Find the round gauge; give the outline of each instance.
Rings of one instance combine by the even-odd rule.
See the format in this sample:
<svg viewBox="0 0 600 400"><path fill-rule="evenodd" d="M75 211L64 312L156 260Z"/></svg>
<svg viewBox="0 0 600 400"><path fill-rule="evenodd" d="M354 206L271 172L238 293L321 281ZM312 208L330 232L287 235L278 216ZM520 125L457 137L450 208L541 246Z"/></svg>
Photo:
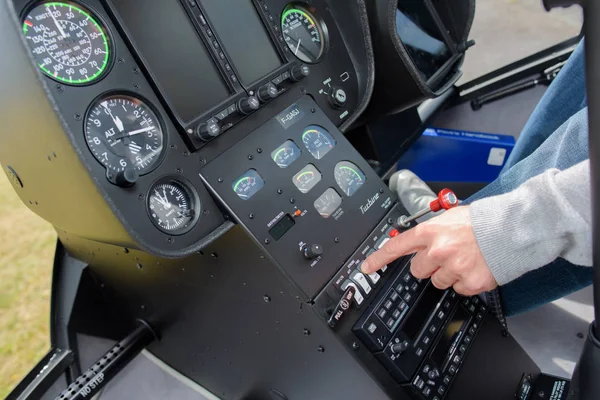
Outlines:
<svg viewBox="0 0 600 400"><path fill-rule="evenodd" d="M364 173L355 165L349 162L345 161L337 164L334 172L335 180L340 188L347 196L351 196L363 185L366 180Z"/></svg>
<svg viewBox="0 0 600 400"><path fill-rule="evenodd" d="M154 225L163 232L170 234L182 234L190 230L193 226L197 219L198 214L199 202L196 194L187 185L175 179L167 178L155 183L150 190L147 203L149 216Z"/></svg>
<svg viewBox="0 0 600 400"><path fill-rule="evenodd" d="M263 188L265 183L263 179L256 170L250 169L245 173L233 182L232 187L233 191L243 200L248 200L252 197L259 191Z"/></svg>
<svg viewBox="0 0 600 400"><path fill-rule="evenodd" d="M292 164L296 160L300 157L301 153L300 149L296 145L293 141L289 140L285 142L271 153L271 156L275 163L281 168L286 168Z"/></svg>
<svg viewBox="0 0 600 400"><path fill-rule="evenodd" d="M73 85L83 85L91 83L101 77L108 67L111 54L107 32L87 9L69 2L42 2L31 9L27 14L23 23L23 32L37 65L45 74L62 83Z"/></svg>
<svg viewBox="0 0 600 400"><path fill-rule="evenodd" d="M293 181L296 187L303 193L307 193L321 181L322 177L321 173L317 169L314 165L310 164L305 167L293 177Z"/></svg>
<svg viewBox="0 0 600 400"><path fill-rule="evenodd" d="M309 11L301 7L294 6L287 9L282 16L282 30L284 38L288 47L295 56L303 62L314 63L319 62L325 52L326 40L326 26L321 22Z"/></svg>
<svg viewBox="0 0 600 400"><path fill-rule="evenodd" d="M302 140L305 146L313 156L314 158L319 159L323 158L329 151L335 147L336 143L327 130L319 126L309 126L303 131Z"/></svg>
<svg viewBox="0 0 600 400"><path fill-rule="evenodd" d="M85 134L88 145L96 159L109 170L117 173L130 168L137 170L141 176L149 172L156 166L162 152L164 143L164 137L162 128L157 117L147 104L135 97L124 95L113 95L101 98L92 105L87 115L85 125Z"/></svg>
<svg viewBox="0 0 600 400"><path fill-rule="evenodd" d="M315 208L323 218L328 218L340 207L342 203L342 199L338 193L332 188L328 188L314 203Z"/></svg>

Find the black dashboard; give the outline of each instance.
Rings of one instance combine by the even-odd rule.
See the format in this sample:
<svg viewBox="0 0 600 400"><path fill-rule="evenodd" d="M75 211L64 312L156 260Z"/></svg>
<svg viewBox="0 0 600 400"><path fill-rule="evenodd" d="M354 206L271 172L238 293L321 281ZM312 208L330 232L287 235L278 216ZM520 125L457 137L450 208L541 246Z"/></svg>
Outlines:
<svg viewBox="0 0 600 400"><path fill-rule="evenodd" d="M352 57L332 11L325 1L313 1L309 4L274 0L151 1L89 0L74 2L35 2L16 0L15 6L23 21L23 35L48 89L72 136L72 144L111 204L125 220L121 220L136 243L132 245L162 256L182 256L199 250L197 243L227 221L202 180L202 168L253 130L289 106L282 98L295 100L305 96L312 97L316 107L338 128L354 119L366 96L369 76L357 76L369 69L366 65L355 65L368 59L363 43L353 44L364 52ZM264 147L265 157L275 148Z"/></svg>

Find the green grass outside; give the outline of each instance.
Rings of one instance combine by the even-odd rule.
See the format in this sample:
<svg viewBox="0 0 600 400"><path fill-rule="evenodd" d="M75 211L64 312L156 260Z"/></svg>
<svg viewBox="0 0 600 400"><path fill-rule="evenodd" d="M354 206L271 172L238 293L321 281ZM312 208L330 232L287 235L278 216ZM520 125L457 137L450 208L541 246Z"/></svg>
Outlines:
<svg viewBox="0 0 600 400"><path fill-rule="evenodd" d="M42 357L49 349L49 315L52 266L56 237L55 232L52 227L22 204L4 173L0 173L0 399L5 398L8 394Z"/></svg>

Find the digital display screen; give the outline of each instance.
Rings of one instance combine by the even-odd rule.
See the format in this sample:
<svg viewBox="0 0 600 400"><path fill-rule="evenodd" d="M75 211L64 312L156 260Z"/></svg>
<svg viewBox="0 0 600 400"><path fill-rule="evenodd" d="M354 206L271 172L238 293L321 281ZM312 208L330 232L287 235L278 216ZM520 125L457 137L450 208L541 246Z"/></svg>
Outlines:
<svg viewBox="0 0 600 400"><path fill-rule="evenodd" d="M231 94L195 28L179 0L111 0L117 13L124 23L124 27L128 32L135 47L146 64L147 68L154 77L157 85L180 120L185 123L189 122L206 110L225 100Z"/></svg>
<svg viewBox="0 0 600 400"><path fill-rule="evenodd" d="M412 312L404 324L402 330L410 339L410 340L414 342L423 328L425 323L435 308L437 304L441 299L444 293L444 291L438 289L430 283L420 299L416 304Z"/></svg>
<svg viewBox="0 0 600 400"><path fill-rule="evenodd" d="M201 2L206 12L208 18L216 32L223 46L234 64L242 82L249 85L281 66L282 62L263 23L257 10L251 0L202 0Z"/></svg>
<svg viewBox="0 0 600 400"><path fill-rule="evenodd" d="M446 43L442 34L435 22L425 2L421 1L405 1L398 5L396 17L397 32L400 38L422 76L426 81L430 78L451 58L452 54Z"/></svg>
<svg viewBox="0 0 600 400"><path fill-rule="evenodd" d="M463 308L459 306L456 311L446 329L442 334L437 344L430 357L432 361L436 363L438 367L443 368L452 347L459 337L463 325L470 320L470 316Z"/></svg>
<svg viewBox="0 0 600 400"><path fill-rule="evenodd" d="M282 217L282 219L278 222L269 230L269 234L272 236L275 241L277 241L283 237L295 224L294 218L291 215L287 214Z"/></svg>

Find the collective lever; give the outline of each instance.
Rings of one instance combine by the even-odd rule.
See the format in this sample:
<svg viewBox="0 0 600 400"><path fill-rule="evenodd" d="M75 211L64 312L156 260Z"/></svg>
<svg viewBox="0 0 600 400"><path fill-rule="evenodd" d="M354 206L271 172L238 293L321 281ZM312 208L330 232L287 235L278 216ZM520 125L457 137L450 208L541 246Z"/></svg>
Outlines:
<svg viewBox="0 0 600 400"><path fill-rule="evenodd" d="M398 219L397 224L402 227L409 228L411 222L431 212L435 212L439 211L443 209L447 210L456 207L459 203L458 198L452 190L446 188L440 191L437 198L430 203L429 207L424 209L409 217L403 215Z"/></svg>

